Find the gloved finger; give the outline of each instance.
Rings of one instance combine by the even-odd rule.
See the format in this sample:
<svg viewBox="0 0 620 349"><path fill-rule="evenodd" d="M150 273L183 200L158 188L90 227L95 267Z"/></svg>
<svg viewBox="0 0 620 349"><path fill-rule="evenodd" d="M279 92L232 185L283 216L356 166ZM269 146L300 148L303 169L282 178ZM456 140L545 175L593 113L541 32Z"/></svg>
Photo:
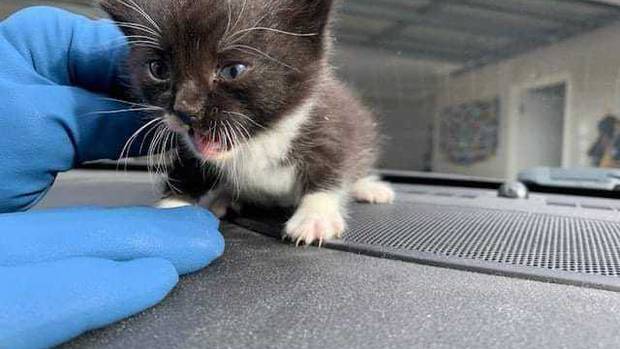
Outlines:
<svg viewBox="0 0 620 349"><path fill-rule="evenodd" d="M0 88L5 105L13 105L13 114L0 115L0 125L5 130L11 130L16 136L0 139L0 150L5 158L15 162L13 167L19 169L24 157L46 159L37 163L43 171L47 168L51 175L61 171L65 171L82 162L103 159L119 159L121 155L137 155L140 144L145 152L150 142L137 137L133 141L133 147L124 148L133 134L144 137L155 126L160 126L154 123L140 130L150 120L140 109L136 111L134 107L76 87L28 85L11 88ZM31 99L40 96L34 104L24 95Z"/></svg>
<svg viewBox="0 0 620 349"><path fill-rule="evenodd" d="M119 102L78 88L71 88L71 93L67 96L73 100L67 104L65 114L75 116L70 119L72 124L68 129L76 147L76 163L106 159L117 160L126 157L144 155L150 150L155 154L165 151L173 145L171 136L165 139L169 142L160 142L151 150L152 139L158 132L163 130L163 123L157 117L161 111L154 107L146 107Z"/></svg>
<svg viewBox="0 0 620 349"><path fill-rule="evenodd" d="M135 314L160 302L172 289L178 281L178 276L173 265L162 259L143 259L120 263L101 259L85 258L76 258L41 264L34 264L15 267L0 267L0 340L0 348L47 348L61 343L89 330L99 328Z"/></svg>
<svg viewBox="0 0 620 349"><path fill-rule="evenodd" d="M0 215L0 266L15 266L27 263L39 263L79 256L94 257L123 261L146 257L161 257L173 263L179 274L183 274L200 270L222 255L224 247L224 239L218 231L219 222L209 211L196 207L186 207L177 209L165 210L144 207L111 209L97 208L67 209Z"/></svg>
<svg viewBox="0 0 620 349"><path fill-rule="evenodd" d="M33 7L17 12L0 24L1 35L32 64L32 71L56 85L77 86L96 92L110 93L113 89L122 83L121 68L128 53L126 41L120 30L109 21L103 20L96 21L60 9L40 6L42 7Z"/></svg>

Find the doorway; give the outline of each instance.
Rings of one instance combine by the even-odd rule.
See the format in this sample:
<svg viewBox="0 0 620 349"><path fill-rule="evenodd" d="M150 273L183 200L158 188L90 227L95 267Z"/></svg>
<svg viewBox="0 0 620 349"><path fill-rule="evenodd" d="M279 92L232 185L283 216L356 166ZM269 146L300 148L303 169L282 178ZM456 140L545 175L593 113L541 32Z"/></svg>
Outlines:
<svg viewBox="0 0 620 349"><path fill-rule="evenodd" d="M518 146L517 150L518 158L518 170L521 171L529 168L541 166L550 167L561 167L563 158L564 133L566 106L567 84L563 82L556 84L525 89L521 95L519 119Z"/></svg>

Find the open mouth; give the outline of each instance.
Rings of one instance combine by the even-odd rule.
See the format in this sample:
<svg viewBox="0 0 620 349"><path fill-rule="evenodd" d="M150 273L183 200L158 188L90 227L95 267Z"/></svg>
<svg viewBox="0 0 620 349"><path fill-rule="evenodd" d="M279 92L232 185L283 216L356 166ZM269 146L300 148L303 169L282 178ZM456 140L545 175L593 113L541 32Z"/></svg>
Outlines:
<svg viewBox="0 0 620 349"><path fill-rule="evenodd" d="M207 158L215 158L228 150L223 143L220 138L217 134L213 135L205 135L192 129L190 129L188 133L192 141L194 146L198 152Z"/></svg>

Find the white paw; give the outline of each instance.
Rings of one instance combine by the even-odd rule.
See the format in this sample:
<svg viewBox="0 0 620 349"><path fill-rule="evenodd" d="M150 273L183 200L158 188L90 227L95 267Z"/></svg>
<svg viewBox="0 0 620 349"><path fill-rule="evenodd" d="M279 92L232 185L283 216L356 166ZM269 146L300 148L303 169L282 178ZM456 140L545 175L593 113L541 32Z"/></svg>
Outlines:
<svg viewBox="0 0 620 349"><path fill-rule="evenodd" d="M359 180L353 187L351 194L356 201L364 203L383 204L389 204L394 202L395 198L395 193L389 184L384 182L379 181L371 177Z"/></svg>
<svg viewBox="0 0 620 349"><path fill-rule="evenodd" d="M174 208L185 207L194 205L194 202L186 198L178 197L171 197L169 198L162 199L162 200L155 204L155 207L161 209L170 209Z"/></svg>
<svg viewBox="0 0 620 349"><path fill-rule="evenodd" d="M304 198L299 208L286 225L285 231L286 235L299 246L302 243L309 245L317 241L320 247L324 241L340 238L346 229L346 224L340 209L340 196L336 194L312 194Z"/></svg>
<svg viewBox="0 0 620 349"><path fill-rule="evenodd" d="M200 200L199 205L208 209L218 218L222 218L226 216L228 209L232 207L232 200L231 196L222 191L218 190L215 190L210 192L206 195Z"/></svg>

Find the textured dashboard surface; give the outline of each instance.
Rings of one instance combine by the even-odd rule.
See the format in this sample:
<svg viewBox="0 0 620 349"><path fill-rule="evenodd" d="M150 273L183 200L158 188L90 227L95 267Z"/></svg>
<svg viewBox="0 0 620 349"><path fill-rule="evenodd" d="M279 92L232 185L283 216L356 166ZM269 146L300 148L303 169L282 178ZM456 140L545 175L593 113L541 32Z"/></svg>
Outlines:
<svg viewBox="0 0 620 349"><path fill-rule="evenodd" d="M499 197L496 191L417 185L397 185L397 198L393 205L350 204L349 226L342 239L325 243L326 247L351 252L411 262L514 277L620 291L620 200L578 197L565 195L532 194L529 199L510 199ZM251 230L276 237L280 236L289 213L253 208L234 218L236 223Z"/></svg>
<svg viewBox="0 0 620 349"><path fill-rule="evenodd" d="M68 344L64 348L376 348L410 348L414 347L445 348L463 347L476 348L520 348L524 347L575 348L619 347L620 293L516 279L427 266L316 248L295 248L278 240L256 234L232 225L222 227L227 241L227 251L222 259L202 272L186 277L164 303L127 321L83 336ZM111 173L88 173L71 174L60 181L44 205L48 207L81 204L149 204L154 198L147 176L132 174L125 178Z"/></svg>

